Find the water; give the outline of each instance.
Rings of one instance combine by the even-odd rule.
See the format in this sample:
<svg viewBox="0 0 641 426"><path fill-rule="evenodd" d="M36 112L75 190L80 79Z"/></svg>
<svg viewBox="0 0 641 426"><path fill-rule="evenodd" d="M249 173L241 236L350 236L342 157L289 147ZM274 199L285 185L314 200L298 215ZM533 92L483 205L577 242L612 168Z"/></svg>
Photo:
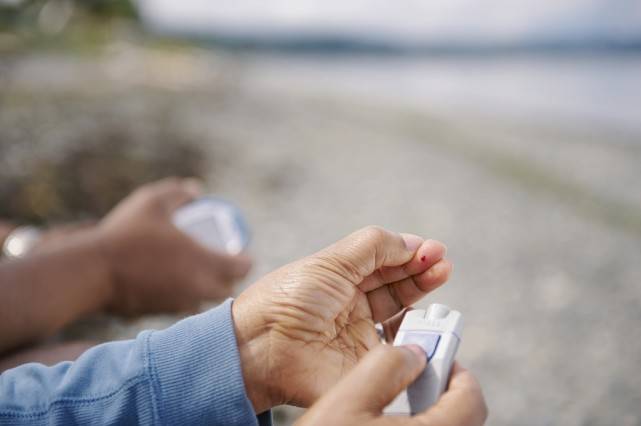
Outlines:
<svg viewBox="0 0 641 426"><path fill-rule="evenodd" d="M493 0L482 2L471 0L398 0L393 2L382 0L274 0L267 2L259 0L186 0L179 2L171 0L136 0L145 23L159 31L173 33L228 36L266 40L285 37L294 40L332 37L356 41L370 41L403 46L461 44L477 46L514 45L537 43L592 43L607 40L615 42L639 41L641 37L641 0L519 0Z"/></svg>
<svg viewBox="0 0 641 426"><path fill-rule="evenodd" d="M641 131L641 0L619 0L517 1L495 0L481 4L470 0L420 2L413 0L396 2L353 0L344 1L284 0L266 3L257 0L223 1L193 0L177 3L170 0L137 0L144 24L157 32L216 41L229 44L303 51L303 55L260 56L249 60L257 65L249 71L258 87L282 90L300 89L324 94L331 93L429 109L431 113L460 114L469 113L520 120L577 126L603 126L636 133ZM384 57L358 54L358 49L375 50L406 52L450 52L446 55L405 55ZM308 52L338 49L342 54L313 55Z"/></svg>
<svg viewBox="0 0 641 426"><path fill-rule="evenodd" d="M599 55L520 55L500 57L464 56L438 57L385 57L367 56L355 57L326 55L306 56L261 56L254 58L249 77L255 90L296 90L321 95L336 95L424 109L436 114L473 114L495 118L510 118L530 123L557 124L573 126L597 126L641 134L641 54Z"/></svg>

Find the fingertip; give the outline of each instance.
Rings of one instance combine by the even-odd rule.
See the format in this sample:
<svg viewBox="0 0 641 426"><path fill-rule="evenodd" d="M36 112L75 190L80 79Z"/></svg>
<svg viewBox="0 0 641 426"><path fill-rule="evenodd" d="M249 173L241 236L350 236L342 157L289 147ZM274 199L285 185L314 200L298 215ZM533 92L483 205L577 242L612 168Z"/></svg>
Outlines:
<svg viewBox="0 0 641 426"><path fill-rule="evenodd" d="M442 259L425 271L414 276L414 282L421 291L426 292L431 291L445 283L449 278L451 271L451 264L447 259Z"/></svg>
<svg viewBox="0 0 641 426"><path fill-rule="evenodd" d="M241 278L247 275L251 269L252 265L252 261L250 257L244 254L241 254L234 257L233 259L232 272L235 277Z"/></svg>
<svg viewBox="0 0 641 426"><path fill-rule="evenodd" d="M145 186L139 189L140 193L143 194L160 204L166 209L171 212L201 196L203 191L203 186L201 181L195 178L190 178L168 177Z"/></svg>
<svg viewBox="0 0 641 426"><path fill-rule="evenodd" d="M444 244L435 240L424 240L417 249L413 258L405 267L405 271L410 275L420 274L431 267L441 259L444 257L447 250Z"/></svg>
<svg viewBox="0 0 641 426"><path fill-rule="evenodd" d="M404 266L404 271L409 275L417 275L422 274L428 271L444 258L447 250L446 246L441 242L434 240L425 240L417 250L412 260Z"/></svg>
<svg viewBox="0 0 641 426"><path fill-rule="evenodd" d="M428 261L433 263L438 260L444 258L447 252L447 246L443 243L437 240L429 239L423 242L416 255L424 262L428 262Z"/></svg>
<svg viewBox="0 0 641 426"><path fill-rule="evenodd" d="M448 279L453 271L453 264L449 259L445 259L445 258L440 260L437 264L439 269L440 269L440 274L444 276L445 282Z"/></svg>
<svg viewBox="0 0 641 426"><path fill-rule="evenodd" d="M184 178L182 181L182 186L184 191L188 194L194 199L200 197L204 192L204 185L201 179L193 177L190 178Z"/></svg>
<svg viewBox="0 0 641 426"><path fill-rule="evenodd" d="M231 255L223 252L206 249L210 264L218 276L224 277L232 283L246 276L250 270L252 265L252 260L247 254Z"/></svg>

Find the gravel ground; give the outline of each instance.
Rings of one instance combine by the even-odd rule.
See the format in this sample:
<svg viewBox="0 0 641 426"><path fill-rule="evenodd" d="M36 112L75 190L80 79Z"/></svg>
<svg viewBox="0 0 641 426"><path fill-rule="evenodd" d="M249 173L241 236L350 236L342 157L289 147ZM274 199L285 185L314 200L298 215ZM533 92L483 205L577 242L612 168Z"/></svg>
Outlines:
<svg viewBox="0 0 641 426"><path fill-rule="evenodd" d="M169 115L174 128L191 135L206 149L214 166L208 178L214 191L236 201L246 213L253 230L252 252L256 265L245 286L269 270L319 249L357 228L371 223L439 239L447 243L455 271L450 282L419 305L438 300L464 312L466 325L458 359L480 377L490 410L489 425L641 425L641 344L635 331L641 323L641 156L639 135L608 130L535 125L514 121L487 121L474 116L435 116L414 107L395 107L350 96L283 86L262 85L259 62L197 51L165 53L118 46L97 58L77 58L51 54L14 57L5 69L4 101L0 108L0 135L12 128L18 112L40 111L31 125L59 122L51 131L34 132L46 144L49 134L66 135L108 113L109 119L142 129ZM173 318L153 317L130 323L99 318L77 326L74 333L110 338L133 336L140 328L168 324ZM301 411L285 408L276 412L279 424L289 424ZM47 108L56 99L63 108Z"/></svg>

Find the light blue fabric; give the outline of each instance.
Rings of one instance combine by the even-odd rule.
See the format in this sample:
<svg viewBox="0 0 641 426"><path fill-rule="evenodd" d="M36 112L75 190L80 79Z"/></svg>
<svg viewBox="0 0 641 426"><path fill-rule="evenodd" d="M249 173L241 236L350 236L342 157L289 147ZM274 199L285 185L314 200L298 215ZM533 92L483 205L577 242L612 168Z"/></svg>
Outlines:
<svg viewBox="0 0 641 426"><path fill-rule="evenodd" d="M232 300L228 300L220 306L204 313L184 319L166 330L158 331L144 331L134 340L106 343L90 349L74 362L63 362L52 367L31 363L6 371L0 375L0 425L42 424L53 425L88 424L182 424L257 425L258 421L245 391L231 313ZM268 412L258 417L261 424L271 424L271 417Z"/></svg>

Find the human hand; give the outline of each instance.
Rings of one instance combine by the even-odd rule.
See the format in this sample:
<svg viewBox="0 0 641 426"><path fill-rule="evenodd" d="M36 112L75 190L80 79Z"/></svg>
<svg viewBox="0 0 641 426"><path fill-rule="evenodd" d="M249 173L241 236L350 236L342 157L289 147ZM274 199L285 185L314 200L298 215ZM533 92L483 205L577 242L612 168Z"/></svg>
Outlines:
<svg viewBox="0 0 641 426"><path fill-rule="evenodd" d="M300 426L333 425L337 426L350 425L379 426L474 426L483 424L487 416L487 409L480 386L472 374L455 363L451 375L448 389L441 397L436 404L424 412L411 417L391 416L382 416L383 409L422 372L426 364L426 355L419 346L413 345L394 347L387 345L380 345L362 359L355 368L308 410L296 424Z"/></svg>
<svg viewBox="0 0 641 426"><path fill-rule="evenodd" d="M396 234L377 227L368 227L354 233L317 253L285 266L267 275L240 295L231 307L247 391L257 413L276 405L286 403L302 406L309 406L334 385L372 348L380 343L373 323L387 321L405 307L415 303L427 293L446 281L451 271L451 263L444 258L446 249L442 243L407 234Z"/></svg>
<svg viewBox="0 0 641 426"><path fill-rule="evenodd" d="M175 209L201 195L200 185L193 179L168 178L139 188L114 208L97 226L98 238L111 273L112 292L108 305L108 309L124 315L134 315L155 312L195 310L203 300L224 298L230 295L233 283L246 275L250 267L250 260L246 255L233 256L207 249L175 227L172 222L172 214Z"/></svg>

